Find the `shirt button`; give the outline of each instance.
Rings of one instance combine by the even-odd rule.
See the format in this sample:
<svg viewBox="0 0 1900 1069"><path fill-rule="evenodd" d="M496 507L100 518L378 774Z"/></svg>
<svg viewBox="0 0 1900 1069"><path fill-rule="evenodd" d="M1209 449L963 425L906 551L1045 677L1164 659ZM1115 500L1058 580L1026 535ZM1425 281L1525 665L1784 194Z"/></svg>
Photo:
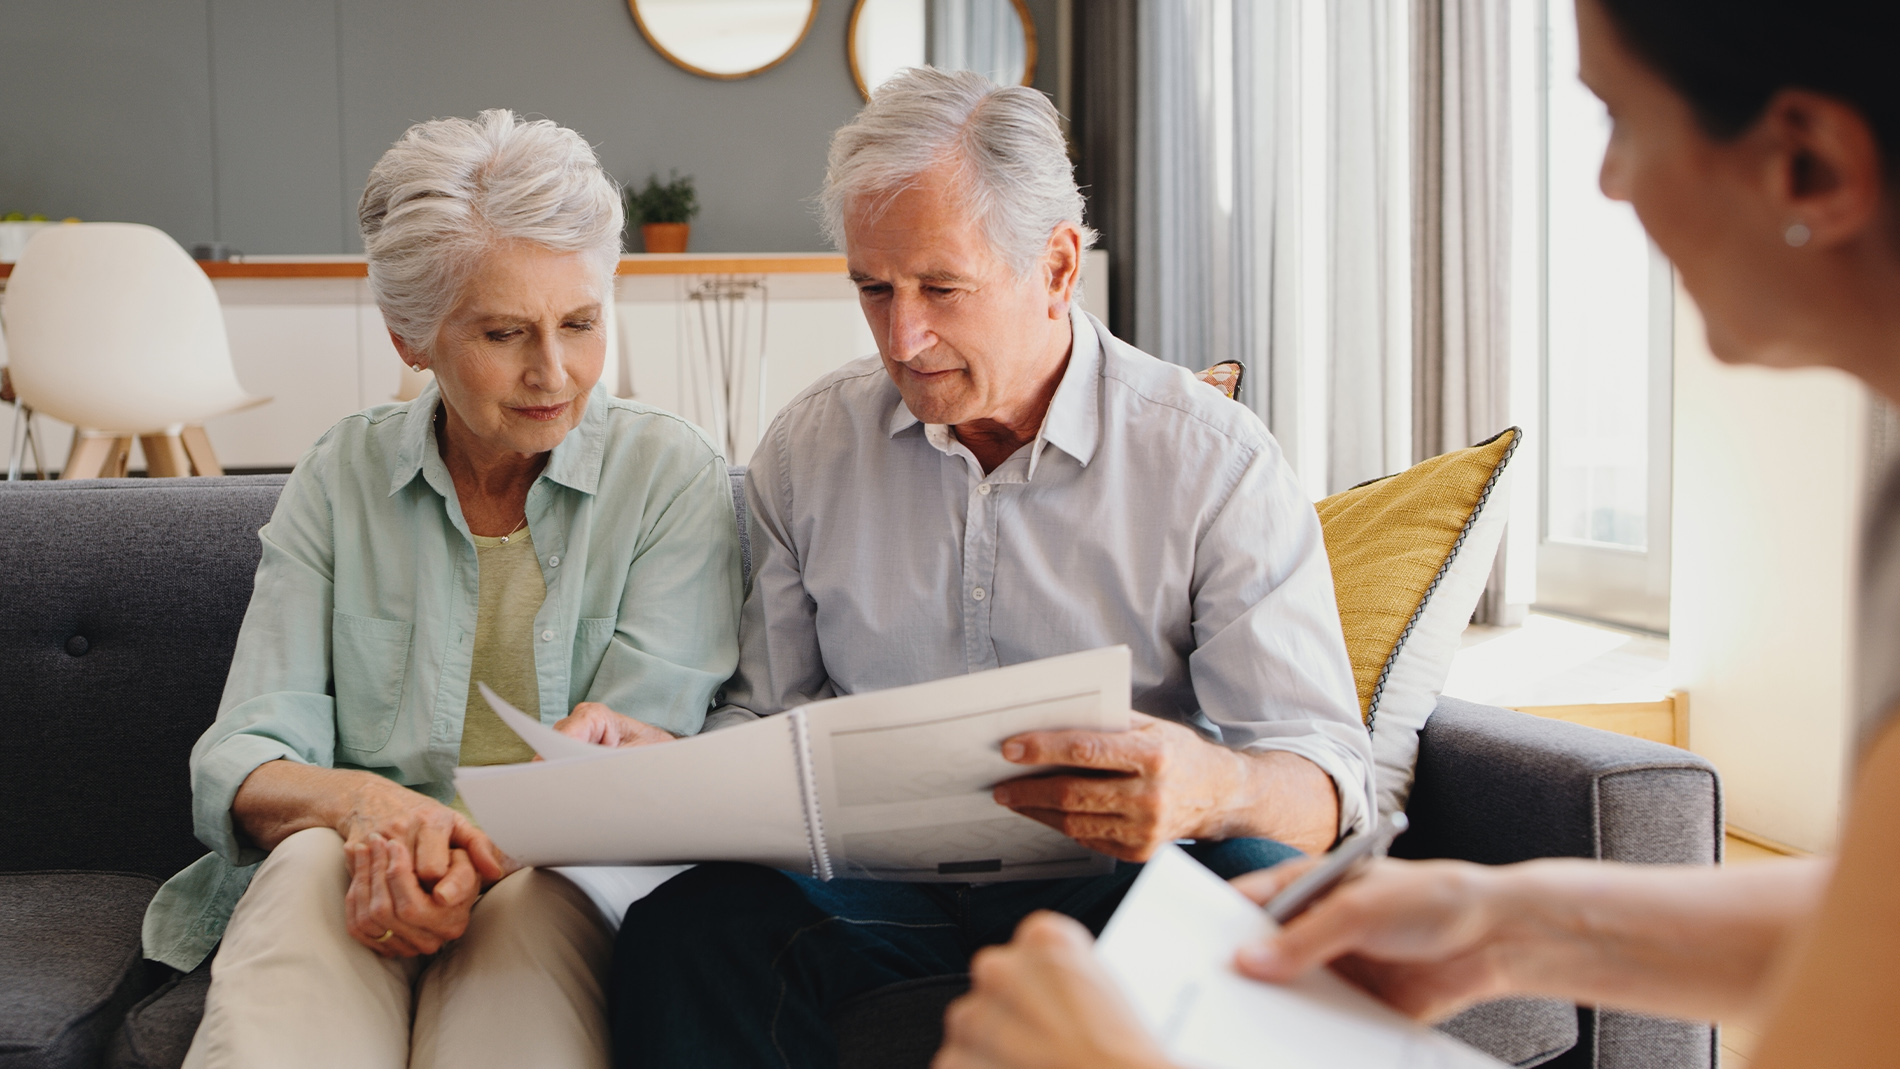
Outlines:
<svg viewBox="0 0 1900 1069"><path fill-rule="evenodd" d="M986 482L979 484L977 491L979 495L986 496L992 492L992 485Z"/></svg>
<svg viewBox="0 0 1900 1069"><path fill-rule="evenodd" d="M559 555L551 555L547 562L549 567L559 567L561 559Z"/></svg>
<svg viewBox="0 0 1900 1069"><path fill-rule="evenodd" d="M980 602L984 600L986 596L986 591L981 587L976 587L972 592L973 599Z"/></svg>
<svg viewBox="0 0 1900 1069"><path fill-rule="evenodd" d="M542 631L540 636L542 641L547 642L552 641L554 637L554 632L550 629Z"/></svg>

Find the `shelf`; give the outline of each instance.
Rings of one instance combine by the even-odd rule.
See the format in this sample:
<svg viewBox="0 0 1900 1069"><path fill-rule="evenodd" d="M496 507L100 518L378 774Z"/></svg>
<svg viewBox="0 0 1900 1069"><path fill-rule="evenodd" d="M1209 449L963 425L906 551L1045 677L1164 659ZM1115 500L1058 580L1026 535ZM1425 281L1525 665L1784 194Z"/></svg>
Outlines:
<svg viewBox="0 0 1900 1069"><path fill-rule="evenodd" d="M643 254L622 256L616 274L621 275L708 275L845 274L845 257L829 253L707 254L679 254ZM254 258L238 261L200 261L200 266L210 278L366 278L366 264L359 258L334 258L303 260ZM0 279L10 277L13 264L0 262Z"/></svg>

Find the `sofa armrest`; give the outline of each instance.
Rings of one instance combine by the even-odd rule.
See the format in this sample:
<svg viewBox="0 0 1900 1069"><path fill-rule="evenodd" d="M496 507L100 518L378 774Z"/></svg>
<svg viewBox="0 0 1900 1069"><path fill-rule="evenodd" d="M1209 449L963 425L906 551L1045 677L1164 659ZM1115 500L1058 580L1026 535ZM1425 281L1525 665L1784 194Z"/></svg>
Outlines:
<svg viewBox="0 0 1900 1069"><path fill-rule="evenodd" d="M1421 733L1415 786L1407 807L1412 829L1394 844L1393 854L1410 858L1450 858L1501 865L1541 857L1580 857L1635 863L1716 864L1721 858L1723 815L1719 776L1708 761L1681 749L1582 726L1443 697ZM1709 1025L1580 1007L1575 1024L1578 1045L1549 1065L1601 1069L1706 1069L1716 1063L1716 1034ZM1476 1007L1448 1023L1448 1031L1520 1065L1538 1064L1541 1058L1512 1059L1531 1031L1520 1021L1500 1029L1491 1017L1520 1017L1548 1024L1549 1000L1513 1000Z"/></svg>
<svg viewBox="0 0 1900 1069"><path fill-rule="evenodd" d="M1711 764L1701 757L1670 746L1453 698L1442 698L1421 734L1416 782L1407 810L1413 829L1394 846L1394 855L1416 858L1454 858L1486 864L1503 864L1543 857L1579 857L1642 863L1713 864L1719 862L1723 831L1719 777Z"/></svg>

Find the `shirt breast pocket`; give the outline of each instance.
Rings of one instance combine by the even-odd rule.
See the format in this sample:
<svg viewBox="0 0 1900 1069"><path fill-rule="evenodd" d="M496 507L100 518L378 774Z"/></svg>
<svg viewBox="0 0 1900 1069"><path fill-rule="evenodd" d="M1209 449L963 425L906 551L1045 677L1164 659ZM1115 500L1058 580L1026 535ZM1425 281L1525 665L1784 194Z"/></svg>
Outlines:
<svg viewBox="0 0 1900 1069"><path fill-rule="evenodd" d="M340 747L363 753L375 753L384 748L391 737L400 709L413 633L413 624L333 611L331 671L334 683L337 733Z"/></svg>

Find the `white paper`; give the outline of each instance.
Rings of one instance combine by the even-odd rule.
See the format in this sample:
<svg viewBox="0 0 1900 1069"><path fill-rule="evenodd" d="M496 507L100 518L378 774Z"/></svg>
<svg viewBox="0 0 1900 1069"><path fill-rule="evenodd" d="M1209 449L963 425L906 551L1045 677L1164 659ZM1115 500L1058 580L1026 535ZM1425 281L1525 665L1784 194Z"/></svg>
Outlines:
<svg viewBox="0 0 1900 1069"><path fill-rule="evenodd" d="M618 931L631 904L645 897L667 881L694 866L688 865L674 866L581 866L559 867L548 870L559 873L587 895L610 930Z"/></svg>
<svg viewBox="0 0 1900 1069"><path fill-rule="evenodd" d="M1025 731L1052 729L1125 730L1128 724L1129 656L1125 647L1111 647L913 686L833 699L727 729L651 746L617 749L596 746L560 735L484 690L491 705L546 761L457 769L457 789L482 827L512 858L535 865L651 865L731 859L799 871L845 876L911 880L999 881L1111 871L1113 860L1083 849L1065 836L996 804L989 793L997 782L1039 771L1003 760L1001 742ZM816 830L809 825L805 783L795 740L801 720L809 743Z"/></svg>
<svg viewBox="0 0 1900 1069"><path fill-rule="evenodd" d="M1239 975L1232 963L1239 947L1264 937L1275 927L1259 907L1175 846L1167 846L1148 863L1098 940L1095 953L1129 996L1140 1019L1174 1061L1192 1069L1238 1069L1267 1066L1277 1069L1502 1069L1504 1063L1400 1015L1326 969L1316 969L1289 985L1264 984Z"/></svg>
<svg viewBox="0 0 1900 1069"><path fill-rule="evenodd" d="M790 718L781 716L655 745L609 750L603 755L509 765L463 767L455 775L458 791L483 830L512 858L532 866L670 864L717 860L743 861L809 872L812 859L790 735Z"/></svg>
<svg viewBox="0 0 1900 1069"><path fill-rule="evenodd" d="M614 749L567 736L520 711L501 698L485 683L478 683L479 692L504 723L518 735L542 758L548 760L577 757L593 757L611 753Z"/></svg>
<svg viewBox="0 0 1900 1069"><path fill-rule="evenodd" d="M826 847L839 875L912 881L992 881L1104 874L1113 870L1114 859L1092 852L1046 825L995 804L991 791L997 783L1050 769L1007 762L1000 753L1003 740L1037 730L1126 731L1129 723L1129 652L1124 645L1059 656L929 683L830 700L806 707Z"/></svg>

